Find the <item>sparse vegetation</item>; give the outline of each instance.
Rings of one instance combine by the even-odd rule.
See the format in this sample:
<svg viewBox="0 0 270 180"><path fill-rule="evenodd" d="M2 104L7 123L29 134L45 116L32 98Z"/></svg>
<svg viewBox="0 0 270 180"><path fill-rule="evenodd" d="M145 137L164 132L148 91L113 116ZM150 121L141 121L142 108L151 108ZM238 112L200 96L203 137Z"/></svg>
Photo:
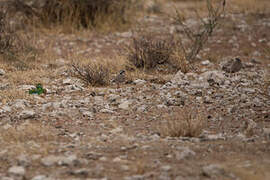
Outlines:
<svg viewBox="0 0 270 180"><path fill-rule="evenodd" d="M175 52L178 46L178 42L173 39L173 37L161 39L156 38L155 36L147 35L143 35L143 36L135 38L133 38L133 40L132 44L129 49L128 60L131 64L132 64L137 68L147 70L155 69L158 65L164 64L169 66L169 67L174 69L174 71L177 71L179 67L179 64L178 64L181 60L178 59L182 57L176 56Z"/></svg>
<svg viewBox="0 0 270 180"><path fill-rule="evenodd" d="M30 153L38 153L38 154L42 153L47 154L49 150L51 147L50 142L54 141L55 139L55 135L53 131L50 127L37 122L35 123L31 122L26 122L17 126L13 126L7 127L8 126L1 127L0 136L0 142L1 140L0 146L1 148L6 147L11 149L9 153L15 155L13 154Z"/></svg>
<svg viewBox="0 0 270 180"><path fill-rule="evenodd" d="M179 41L182 52L185 56L185 58L188 62L192 62L203 48L207 41L214 31L223 15L224 15L225 11L226 0L224 0L216 7L214 7L212 0L207 0L208 17L206 18L201 18L196 10L195 12L201 23L198 30L194 30L187 25L185 24L184 19L180 12L176 9L177 16L175 18L175 22L181 26L183 27L183 31L185 35L189 40L190 42L186 46L180 39Z"/></svg>
<svg viewBox="0 0 270 180"><path fill-rule="evenodd" d="M167 119L166 120L166 123L162 124L160 128L159 129L161 135L167 137L165 136L176 137L197 137L201 134L203 129L206 125L206 119L205 110L201 108L198 108L186 106L174 113L163 118Z"/></svg>
<svg viewBox="0 0 270 180"><path fill-rule="evenodd" d="M19 38L15 32L11 30L11 29L8 24L6 20L6 15L4 12L0 12L0 49L0 54L9 54L19 52L17 51L21 50L22 44Z"/></svg>
<svg viewBox="0 0 270 180"><path fill-rule="evenodd" d="M115 28L117 29L122 26L128 24L131 16L129 11L133 11L130 9L134 8L134 4L132 4L131 0L82 0L78 1L74 0L70 0L66 1L47 1L46 5L41 9L40 14L41 19L42 23L49 25L49 26L55 24L63 25L66 27L70 26L77 28L89 28L93 27L98 28L105 26L110 29Z"/></svg>
<svg viewBox="0 0 270 180"><path fill-rule="evenodd" d="M210 167L214 174L209 174L210 179L266 179L270 178L269 163L270 131L268 103L270 90L269 61L269 21L270 13L256 14L230 13L230 7L235 7L234 2L241 2L244 8L245 0L232 0L225 8L228 13L220 23L227 25L222 27L211 36L211 29L215 30L222 15L214 21L210 20L207 16L208 11L203 0L157 0L159 6L151 6L144 16L136 17L136 21L131 21L135 26L125 32L111 32L111 30L120 29L129 24L124 15L117 11L110 17L112 8L118 3L127 2L126 11L131 14L128 2L155 2L155 0L144 1L138 0L91 0L14 0L14 2L29 3L23 8L33 26L27 23L19 29L8 27L16 20L25 24L20 18L6 19L0 35L0 177L8 179L168 179L205 179L204 167ZM239 73L231 74L222 71L222 63L234 57L240 57L244 66ZM93 2L102 7L88 13L97 13L93 17L85 16L79 8L88 8L74 2L82 3ZM33 51L24 51L28 43L45 52L33 57ZM180 13L175 19L176 24L172 22L175 13L171 11L175 5ZM39 9L30 2L48 2ZM222 0L213 0L214 5L221 2L219 13L223 11ZM20 176L13 173L14 169L23 171ZM262 5L258 0L246 0L253 3ZM202 18L192 11L195 6ZM99 30L110 30L110 33L102 34ZM104 9L111 1L116 4ZM41 84L49 90L46 94ZM131 34L137 35L134 39L130 39ZM24 41L25 36L30 37L29 41ZM50 5L51 9L42 9ZM92 17L87 25L85 21ZM83 81L89 87L82 86ZM53 15L46 18L45 14ZM217 11L214 7L209 10ZM119 17L113 16L119 13Z"/></svg>
<svg viewBox="0 0 270 180"><path fill-rule="evenodd" d="M103 65L100 63L90 63L85 65L73 64L72 66L76 76L81 79L88 84L94 86L103 86L108 84L109 82L110 75L110 71L108 67Z"/></svg>
<svg viewBox="0 0 270 180"><path fill-rule="evenodd" d="M93 28L103 30L120 30L130 25L135 14L138 6L139 1L125 0L67 0L63 1L59 0L52 1L36 2L34 4L30 5L24 1L14 0L9 3L9 9L16 9L14 10L23 14L24 18L24 24L34 24L35 26L39 26L48 28L54 28L57 26L62 27L63 30L70 32L68 30L84 28Z"/></svg>
<svg viewBox="0 0 270 180"><path fill-rule="evenodd" d="M10 25L7 21L7 17L6 13L2 12L0 12L0 61L10 64L11 64L19 70L24 70L28 68L27 61L31 59L35 59L37 54L37 50L30 45L27 41L26 39L21 36L13 29L12 29Z"/></svg>
<svg viewBox="0 0 270 180"><path fill-rule="evenodd" d="M206 20L202 18L197 14L202 24L199 29L195 31L186 25L183 18L178 11L175 20L176 23L183 27L184 32L185 36L189 39L189 43L184 43L180 35L176 35L170 36L164 39L160 39L152 35L143 35L139 37L133 38L133 42L129 50L128 60L138 68L142 68L147 70L154 69L157 65L164 64L168 65L176 71L180 69L181 71L185 73L189 71L191 66L190 64L196 57L203 48L206 43L208 39L212 34L214 30L217 26L219 21L224 13L225 9L225 0L223 2L221 5L215 8L211 0L207 1L208 12L208 16Z"/></svg>

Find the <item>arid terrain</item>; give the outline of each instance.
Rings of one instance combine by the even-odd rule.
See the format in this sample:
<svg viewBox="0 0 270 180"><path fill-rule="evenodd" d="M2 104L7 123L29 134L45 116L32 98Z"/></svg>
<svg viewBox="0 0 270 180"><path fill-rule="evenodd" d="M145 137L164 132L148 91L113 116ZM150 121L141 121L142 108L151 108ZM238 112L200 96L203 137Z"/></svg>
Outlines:
<svg viewBox="0 0 270 180"><path fill-rule="evenodd" d="M205 1L162 0L164 1L146 1L141 11L134 18L131 25L120 30L110 30L110 24L100 30L93 29L71 30L58 25L52 28L38 27L29 27L20 29L17 34L33 48L29 51L12 55L5 53L5 47L0 50L0 180L77 180L81 179L94 180L141 180L145 179L162 180L205 180L209 179L222 180L270 180L270 0L227 0L224 12L218 20L218 25L193 61L178 60L179 65L175 67L160 60L155 65L142 68L130 66L130 61L136 39L150 34L152 39L169 38L173 35L179 35L183 43L188 42L188 38L183 35L185 30L181 25L175 23L176 9L184 16L183 21L189 29L196 29L209 11ZM39 82L44 87L44 94L30 94L29 90L34 89ZM97 80L84 74L84 72L101 72ZM170 46L163 51L170 52L174 47ZM100 66L94 66L91 62L98 62ZM103 84L98 84L106 77Z"/></svg>

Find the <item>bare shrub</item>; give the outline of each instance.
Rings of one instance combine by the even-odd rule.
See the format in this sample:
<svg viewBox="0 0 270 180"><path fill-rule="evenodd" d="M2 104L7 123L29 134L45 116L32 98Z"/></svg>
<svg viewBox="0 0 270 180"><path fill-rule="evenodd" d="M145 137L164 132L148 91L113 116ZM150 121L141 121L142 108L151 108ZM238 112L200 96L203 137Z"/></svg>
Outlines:
<svg viewBox="0 0 270 180"><path fill-rule="evenodd" d="M166 124L162 124L160 128L160 133L162 136L179 137L198 137L202 132L202 131L206 124L206 117L202 108L201 109L193 107L187 106L189 107L186 106L184 107L178 111L166 117Z"/></svg>
<svg viewBox="0 0 270 180"><path fill-rule="evenodd" d="M133 11L136 7L135 3L131 0L70 0L62 1L59 0L55 1L46 1L46 4L38 10L40 21L44 24L48 26L63 25L67 25L64 27L83 28L99 28L106 25L106 28L112 29L113 28L118 29L124 25L128 24L132 16L131 14L136 12Z"/></svg>
<svg viewBox="0 0 270 180"><path fill-rule="evenodd" d="M109 83L110 73L109 67L101 64L102 63L90 63L85 65L73 64L72 66L76 76L81 79L88 84L89 84L93 86L103 86L108 84Z"/></svg>
<svg viewBox="0 0 270 180"><path fill-rule="evenodd" d="M9 52L11 53L12 52L18 51L22 46L22 44L19 37L17 36L15 32L11 30L6 20L6 15L4 12L0 12L0 54L3 54Z"/></svg>
<svg viewBox="0 0 270 180"><path fill-rule="evenodd" d="M3 62L10 64L20 70L24 70L28 68L31 68L27 65L27 61L31 60L35 60L37 53L38 55L38 50L32 46L29 42L29 41L28 37L24 36L16 31L11 26L8 22L7 15L4 11L0 11L0 60Z"/></svg>
<svg viewBox="0 0 270 180"><path fill-rule="evenodd" d="M224 12L225 6L225 0L223 2L221 5L215 8L211 0L207 0L208 16L205 20L198 15L199 19L202 24L197 31L193 30L184 23L184 19L176 9L177 15L175 19L176 24L181 25L183 28L184 35L189 39L189 43L184 43L180 35L176 34L163 39L157 38L153 35L142 35L138 37L133 38L132 44L129 48L128 60L137 68L142 68L148 70L156 68L159 64L166 64L170 66L166 66L175 70L174 71L180 70L186 74L192 67L190 62L194 60L204 46L208 39L212 34L222 16Z"/></svg>
<svg viewBox="0 0 270 180"><path fill-rule="evenodd" d="M128 61L132 64L137 68L141 68L147 70L153 69L157 67L157 65L166 64L173 68L177 69L179 67L178 66L176 58L179 58L179 56L173 56L176 49L178 45L176 44L179 42L174 41L173 37L166 38L162 39L154 38L153 36L149 35L142 35L144 36L133 38L133 40L132 44L129 48L128 51Z"/></svg>
<svg viewBox="0 0 270 180"><path fill-rule="evenodd" d="M180 12L176 9L177 16L176 14L175 19L176 24L177 24L183 27L183 31L185 35L189 40L189 41L188 45L184 45L184 43L180 40L179 42L181 46L182 51L185 55L185 59L189 62L193 61L195 58L203 48L206 43L208 39L212 34L225 12L225 10L226 0L224 0L216 7L214 7L212 0L207 0L207 4L208 14L207 18L204 18L200 17L200 16L196 10L194 10L197 16L201 23L197 31L189 27L185 24L183 16L181 16Z"/></svg>

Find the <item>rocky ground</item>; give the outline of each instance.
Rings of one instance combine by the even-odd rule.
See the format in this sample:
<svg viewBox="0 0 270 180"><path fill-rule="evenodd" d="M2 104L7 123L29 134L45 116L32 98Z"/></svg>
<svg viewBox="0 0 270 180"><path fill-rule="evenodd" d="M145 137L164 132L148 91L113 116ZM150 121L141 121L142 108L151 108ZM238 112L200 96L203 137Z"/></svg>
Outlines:
<svg viewBox="0 0 270 180"><path fill-rule="evenodd" d="M0 72L0 94L15 87L10 84L18 81L16 85L17 92L12 99L2 98L0 102L0 179L6 180L19 179L44 180L69 179L123 179L128 180L151 179L174 180L195 179L270 179L270 173L270 50L270 12L258 13L229 12L198 57L199 61L195 65L197 70L191 71L185 74L181 72L162 76L155 74L133 77L132 82L111 85L104 87L89 87L71 74L70 56L81 55L88 58L110 56L118 52L130 43L133 31L111 33L106 35L90 32L73 35L54 33L42 35L35 38L42 49L50 48L54 54L46 57L50 60L40 63L41 69L31 72L14 72L11 67L4 65ZM171 23L169 17L162 14L151 14L137 19L144 31L169 34L181 31L180 27ZM29 82L37 77L43 83L48 93L41 95L24 95L35 85ZM174 132L187 130L193 137L175 136ZM193 5L186 2L176 4L180 8ZM199 22L190 17L187 21L192 25ZM189 125L180 123L190 117ZM165 10L170 7L169 3L164 5Z"/></svg>

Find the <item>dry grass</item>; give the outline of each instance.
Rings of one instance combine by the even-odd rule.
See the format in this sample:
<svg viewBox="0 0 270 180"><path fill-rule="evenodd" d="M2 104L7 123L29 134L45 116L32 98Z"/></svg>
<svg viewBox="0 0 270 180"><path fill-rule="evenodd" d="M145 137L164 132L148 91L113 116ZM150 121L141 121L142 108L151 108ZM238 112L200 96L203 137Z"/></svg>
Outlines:
<svg viewBox="0 0 270 180"><path fill-rule="evenodd" d="M109 85L111 80L122 70L127 70L134 69L134 66L128 62L127 58L124 56L120 56L118 55L110 57L102 57L102 56L91 59L86 58L74 55L71 59L76 59L71 63L73 75L83 80L86 84L94 86L104 86ZM126 77L125 75L127 81L130 81L136 78L141 77L143 73L140 71L137 70L133 71L126 71Z"/></svg>
<svg viewBox="0 0 270 180"><path fill-rule="evenodd" d="M37 153L39 154L48 153L50 147L49 143L56 140L55 134L50 127L43 125L37 122L33 123L27 122L22 124L15 127L11 126L9 127L4 127L6 126L1 127L0 136L0 147L10 148L11 149L9 153L19 154L24 153Z"/></svg>
<svg viewBox="0 0 270 180"><path fill-rule="evenodd" d="M96 86L104 86L108 84L109 82L110 75L110 71L109 68L99 63L93 63L93 62L86 65L72 64L74 65L72 65L75 76L76 76L81 79L89 85Z"/></svg>
<svg viewBox="0 0 270 180"><path fill-rule="evenodd" d="M25 70L31 68L31 66L28 66L27 62L31 62L36 60L37 55L38 51L29 43L29 37L25 36L25 33L20 33L16 31L12 28L8 22L7 16L4 12L0 12L0 62L9 66L15 67L16 69L21 70Z"/></svg>
<svg viewBox="0 0 270 180"><path fill-rule="evenodd" d="M9 25L6 18L6 14L2 12L0 12L0 49L0 53L1 55L6 54L14 54L16 53L23 48L23 44L21 41L21 40L14 31L13 32Z"/></svg>
<svg viewBox="0 0 270 180"><path fill-rule="evenodd" d="M127 58L130 64L134 65L136 68L146 70L150 70L154 69L159 65L166 65L170 68L174 70L176 72L179 68L181 60L178 58L182 58L181 54L176 54L177 49L178 45L178 42L173 39L173 37L166 37L162 39L158 39L148 34L149 35L143 35L139 37L133 38L133 41L131 46L129 47L128 52L128 56Z"/></svg>
<svg viewBox="0 0 270 180"><path fill-rule="evenodd" d="M22 90L18 90L17 88L13 87L9 87L9 89L5 90L1 90L0 93L0 102L4 104L5 104L12 101L16 99L28 99L29 97L29 96L26 92Z"/></svg>
<svg viewBox="0 0 270 180"><path fill-rule="evenodd" d="M166 124L162 124L162 125L159 129L161 135L165 137L167 136L172 137L197 137L201 134L203 129L206 125L206 117L203 109L199 109L194 107L188 107L186 106L179 110L179 111L175 112L171 115L168 115L164 118L166 118Z"/></svg>
<svg viewBox="0 0 270 180"><path fill-rule="evenodd" d="M67 32L71 32L75 29L88 28L92 28L104 30L118 30L130 25L138 9L138 3L141 1L125 0L64 0L48 1L42 6L38 7L34 5L27 5L24 1L14 0L9 4L10 8L8 9L16 9L16 11L21 13L24 15L26 24L31 24L35 26L50 28L54 29L57 26L61 26L63 31Z"/></svg>
<svg viewBox="0 0 270 180"><path fill-rule="evenodd" d="M231 0L228 4L228 10L233 12L250 13L256 14L261 13L259 14L265 13L269 13L270 5L269 1L267 0Z"/></svg>
<svg viewBox="0 0 270 180"><path fill-rule="evenodd" d="M188 43L184 43L182 39L182 35L176 34L172 36L164 38L156 38L156 36L150 35L142 35L139 37L133 38L133 42L129 49L128 60L132 64L137 68L147 70L154 69L158 66L166 64L166 68L171 70L168 72L176 71L180 70L185 73L190 70L190 63L194 61L196 57L204 47L208 39L212 34L214 30L217 26L221 18L224 13L225 7L225 1L221 1L223 2L215 7L214 4L211 0L207 0L207 7L208 13L207 20L201 18L199 14L195 11L198 17L201 24L198 29L194 30L192 28L185 24L183 17L178 10L176 10L177 14L174 18L175 18L175 23L183 27L183 33L189 41ZM164 71L164 66L162 66L162 67Z"/></svg>

